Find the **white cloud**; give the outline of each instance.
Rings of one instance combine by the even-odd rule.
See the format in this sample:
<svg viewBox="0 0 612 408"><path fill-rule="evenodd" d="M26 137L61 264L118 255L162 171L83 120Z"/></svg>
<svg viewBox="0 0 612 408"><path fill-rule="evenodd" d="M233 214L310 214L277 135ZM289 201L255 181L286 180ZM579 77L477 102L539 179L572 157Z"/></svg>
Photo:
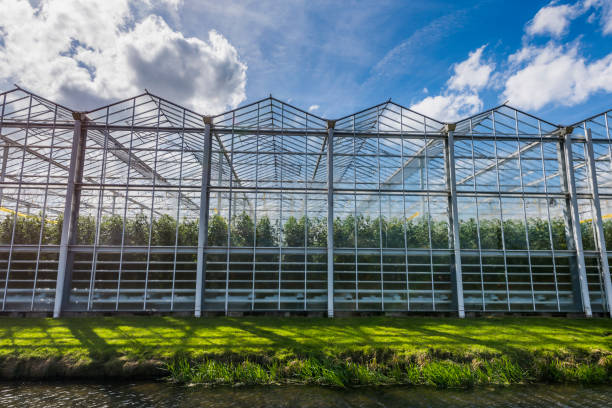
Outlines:
<svg viewBox="0 0 612 408"><path fill-rule="evenodd" d="M611 3L607 3L607 4L602 17L602 23L603 33L606 34L612 34L612 5Z"/></svg>
<svg viewBox="0 0 612 408"><path fill-rule="evenodd" d="M175 9L177 9L183 4L183 0L159 0L163 3L165 3Z"/></svg>
<svg viewBox="0 0 612 408"><path fill-rule="evenodd" d="M447 82L448 89L440 95L426 97L419 102L411 106L411 109L436 119L452 122L477 113L483 109L483 103L478 92L488 86L490 77L494 69L494 63L482 63L482 54L486 44L470 53L467 59L453 66L453 74Z"/></svg>
<svg viewBox="0 0 612 408"><path fill-rule="evenodd" d="M592 7L600 10L600 17L603 34L612 34L612 1L608 0L586 0L584 4L585 10ZM590 15L589 22L590 22L596 18L596 14Z"/></svg>
<svg viewBox="0 0 612 408"><path fill-rule="evenodd" d="M468 59L454 66L454 75L449 79L448 84L449 89L456 90L470 89L479 90L487 86L489 81L490 76L494 69L494 64L481 63L482 53L486 45L484 45L470 53Z"/></svg>
<svg viewBox="0 0 612 408"><path fill-rule="evenodd" d="M582 13L582 9L578 4L573 6L565 4L556 6L552 5L545 6L538 11L533 19L527 24L526 32L531 35L539 35L548 34L558 38L567 31L571 21Z"/></svg>
<svg viewBox="0 0 612 408"><path fill-rule="evenodd" d="M470 53L467 59L453 66L453 74L446 83L447 88L436 96L428 96L412 106L415 111L446 121L454 121L476 113L482 109L483 105L479 92L486 88L502 89L500 100L508 100L511 105L530 110L538 110L549 104L558 104L570 106L585 102L592 94L599 92L612 92L612 53L598 60L587 60L580 52L578 39L571 45L562 45L554 38L547 45L539 47L528 43L508 57L507 64L504 70L495 73L495 64L483 60L484 45ZM593 8L597 9L596 17L602 19L603 33L612 32L612 0L588 0L570 5L549 5L540 9L534 18L527 26L528 35L549 34L556 38L565 33L571 20Z"/></svg>
<svg viewBox="0 0 612 408"><path fill-rule="evenodd" d="M612 53L594 62L588 62L580 55L577 45L568 48L550 43L544 47L527 46L510 56L511 71L505 82L503 98L509 99L511 104L527 109L537 110L548 104L553 103L570 106L583 102L592 94L599 91L612 92Z"/></svg>
<svg viewBox="0 0 612 408"><path fill-rule="evenodd" d="M316 105L311 105L308 109L309 112L312 112L319 109L320 107L321 106L314 104Z"/></svg>
<svg viewBox="0 0 612 408"><path fill-rule="evenodd" d="M152 92L193 108L203 113L213 113L238 104L245 99L246 65L241 61L235 48L219 33L210 30L206 39L184 36L180 31L174 31L160 16L152 15L137 20L131 11L131 3L127 0L64 1L56 0L43 0L36 8L26 1L12 0L0 0L0 76L0 80L16 82L45 96L84 109L83 103L91 107L115 99L124 98L141 92L146 87ZM180 1L165 0L173 7L180 5Z"/></svg>
<svg viewBox="0 0 612 408"><path fill-rule="evenodd" d="M444 95L430 96L411 106L411 109L432 118L448 122L453 122L477 113L481 111L483 107L482 101L477 93L467 92L469 93L451 93Z"/></svg>
<svg viewBox="0 0 612 408"><path fill-rule="evenodd" d="M553 2L539 10L534 17L528 24L526 28L526 33L533 36L548 34L557 38L566 33L572 20L591 10L595 9L595 12L590 15L587 20L590 24L599 18L601 25L603 34L612 34L612 0L586 0L584 1L578 1L572 5L567 4L557 5Z"/></svg>
<svg viewBox="0 0 612 408"><path fill-rule="evenodd" d="M479 92L485 89L501 89L500 100L509 100L510 104L524 109L537 111L547 105L556 104L571 106L584 102L593 94L599 92L612 92L612 53L600 59L590 61L580 53L579 39L570 44L559 44L558 37L565 33L572 20L594 8L595 16L589 20L600 19L603 33L612 33L612 0L589 0L571 5L556 5L552 3L540 9L526 28L528 35L549 34L554 37L546 46L537 46L527 43L508 58L503 70L495 72L495 64L483 60L484 45L470 53L467 59L453 66L453 74L446 83L446 88L438 96L428 96L410 107L416 111L444 121L454 121L482 111L483 104Z"/></svg>
<svg viewBox="0 0 612 408"><path fill-rule="evenodd" d="M184 1L182 0L139 0L140 6L144 6L148 8L154 7L159 5L160 6L166 6L170 8L170 9L177 10L182 6Z"/></svg>
<svg viewBox="0 0 612 408"><path fill-rule="evenodd" d="M571 45L562 45L553 40L546 45L541 47L526 44L508 58L509 67L503 74L503 91L500 99L509 99L511 104L527 109L537 110L549 104L557 104L571 106L584 102L594 93L602 91L612 92L612 53L598 60L588 61L580 52L578 39ZM589 16L588 21L601 20L603 34L612 33L612 0L587 0L573 5L549 5L539 10L527 27L528 34L550 34L556 38L566 32L571 20L594 8L594 13Z"/></svg>

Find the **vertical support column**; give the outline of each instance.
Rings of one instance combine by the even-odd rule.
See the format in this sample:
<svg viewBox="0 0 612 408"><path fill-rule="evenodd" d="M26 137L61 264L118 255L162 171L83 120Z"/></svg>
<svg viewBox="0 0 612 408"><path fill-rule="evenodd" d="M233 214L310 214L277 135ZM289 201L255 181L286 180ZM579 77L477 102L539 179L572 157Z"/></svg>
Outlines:
<svg viewBox="0 0 612 408"><path fill-rule="evenodd" d="M73 260L74 256L69 253L69 246L73 244L76 238L76 233L80 201L80 195L84 161L86 132L85 125L86 117L83 113L74 112L73 116L75 120L70 163L68 177L61 237L56 286L55 300L53 314L53 318L59 318L68 299L71 281Z"/></svg>
<svg viewBox="0 0 612 408"><path fill-rule="evenodd" d="M604 288L608 314L612 318L612 288L607 251L604 234L600 200L599 196L594 152L592 142L591 130L585 127L586 147L587 152L586 159L588 165L589 175L589 180L593 197L593 209L594 207L593 221L595 229L595 236L600 258L600 272Z"/></svg>
<svg viewBox="0 0 612 408"><path fill-rule="evenodd" d="M564 174L563 181L566 194L566 206L570 213L565 216L566 226L570 231L565 232L568 237L568 248L569 250L572 246L576 253L576 261L574 266L570 263L573 285L574 283L574 296L578 296L583 311L586 317L592 317L592 313L588 288L584 255L577 198L575 178L573 163L572 144L571 134L573 129L570 127L562 129L561 135L560 148L562 153L559 157L561 162L559 167Z"/></svg>
<svg viewBox="0 0 612 408"><path fill-rule="evenodd" d="M201 315L204 293L204 286L206 270L206 255L205 251L208 244L209 197L209 189L211 169L212 121L212 117L204 117L205 127L202 166L202 181L200 201L199 226L198 236L197 259L196 285L195 302L195 317L200 317ZM219 166L223 165L220 161Z"/></svg>
<svg viewBox="0 0 612 408"><path fill-rule="evenodd" d="M580 287L578 259L576 247L574 241L571 211L571 203L568 192L569 190L567 179L564 151L565 151L565 143L561 135L559 142L559 147L557 150L557 160L562 187L565 194L563 211L564 227L564 234L567 245L567 250L571 251L568 261L568 265L570 272L574 305L579 310L583 310L582 300L582 296Z"/></svg>
<svg viewBox="0 0 612 408"><path fill-rule="evenodd" d="M0 170L0 183L2 183L5 181L5 177L7 164L9 153L9 149L8 145L4 144L3 149L2 162ZM0 187L0 206L2 205L3 191L2 187Z"/></svg>
<svg viewBox="0 0 612 408"><path fill-rule="evenodd" d="M223 152L220 150L218 153L218 162L219 164L218 169L217 186L221 186L223 182L223 163L224 159ZM222 201L222 197L221 194L217 194L217 203L216 210L219 215L221 212Z"/></svg>
<svg viewBox="0 0 612 408"><path fill-rule="evenodd" d="M462 277L461 251L459 229L459 220L457 200L454 145L454 136L455 124L446 124L445 130L447 135L445 142L445 159L448 195L449 221L449 229L453 252L451 267L451 285L456 308L457 308L458 317L463 318L465 317Z"/></svg>
<svg viewBox="0 0 612 408"><path fill-rule="evenodd" d="M327 152L327 174L328 178L327 187L327 271L328 269L327 277L328 307L328 317L334 317L334 233L333 222L334 218L333 209L334 205L333 184L333 138L335 123L335 121L328 121Z"/></svg>

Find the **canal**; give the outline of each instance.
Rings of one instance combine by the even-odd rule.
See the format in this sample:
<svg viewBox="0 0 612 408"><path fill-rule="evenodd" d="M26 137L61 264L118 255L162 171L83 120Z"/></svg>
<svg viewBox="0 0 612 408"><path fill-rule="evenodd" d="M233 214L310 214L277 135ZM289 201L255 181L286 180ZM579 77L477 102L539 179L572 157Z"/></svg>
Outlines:
<svg viewBox="0 0 612 408"><path fill-rule="evenodd" d="M0 407L55 407L60 406L81 407L237 407L260 408L287 407L296 408L319 407L365 408L374 407L402 408L415 407L552 407L612 407L612 386L585 387L572 385L550 385L499 387L481 387L469 390L443 390L421 387L391 387L339 389L309 386L206 387L200 386L190 387L148 382L144 383L38 383L28 382L24 383L0 383Z"/></svg>

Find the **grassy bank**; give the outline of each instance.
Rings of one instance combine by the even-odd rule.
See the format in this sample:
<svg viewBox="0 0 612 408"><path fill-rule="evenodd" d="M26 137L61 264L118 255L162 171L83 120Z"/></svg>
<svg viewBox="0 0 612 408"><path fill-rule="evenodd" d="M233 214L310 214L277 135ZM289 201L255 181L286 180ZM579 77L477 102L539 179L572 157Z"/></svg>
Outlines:
<svg viewBox="0 0 612 408"><path fill-rule="evenodd" d="M555 382L612 383L612 319L514 318L459 319L441 318L397 318L387 317L338 319L257 317L251 318L96 317L92 318L45 319L0 318L0 377L5 379L18 378L165 378L182 383L264 384L277 383L311 383L344 386L364 384L423 384L440 386L463 387L479 384L501 384L548 381Z"/></svg>

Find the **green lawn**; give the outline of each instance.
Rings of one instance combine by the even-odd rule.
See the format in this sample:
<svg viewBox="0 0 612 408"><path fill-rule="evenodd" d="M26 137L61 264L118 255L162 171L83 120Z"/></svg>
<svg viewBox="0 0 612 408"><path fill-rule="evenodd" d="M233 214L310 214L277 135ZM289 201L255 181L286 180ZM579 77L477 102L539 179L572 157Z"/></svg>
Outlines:
<svg viewBox="0 0 612 408"><path fill-rule="evenodd" d="M525 353L583 356L594 353L612 354L612 319L517 318L482 318L478 319L366 317L329 319L321 318L292 318L258 317L223 318L133 317L83 317L58 319L34 318L0 318L0 358L51 358L104 359L120 357L126 359L154 359L167 360L178 354L197 358L215 355L264 355L273 357L314 355L331 356L385 349L397 355L415 354L432 352L455 355L519 355Z"/></svg>

